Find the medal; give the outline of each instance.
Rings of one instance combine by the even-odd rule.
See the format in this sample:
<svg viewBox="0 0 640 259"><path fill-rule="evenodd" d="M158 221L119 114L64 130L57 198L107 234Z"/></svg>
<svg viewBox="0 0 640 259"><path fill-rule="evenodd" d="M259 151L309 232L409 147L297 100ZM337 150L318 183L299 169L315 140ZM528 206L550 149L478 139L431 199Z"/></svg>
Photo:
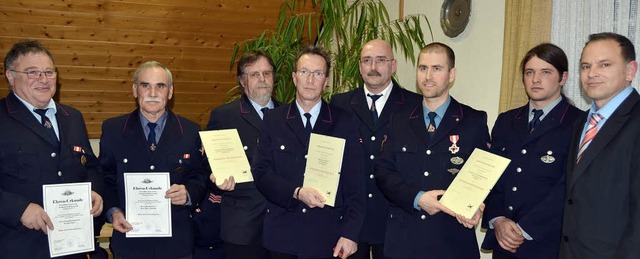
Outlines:
<svg viewBox="0 0 640 259"><path fill-rule="evenodd" d="M451 168L446 170L451 173L453 175L457 174L460 170L456 168Z"/></svg>
<svg viewBox="0 0 640 259"><path fill-rule="evenodd" d="M51 129L52 127L51 123L49 122L51 121L46 120L48 121L45 121L44 125L47 129Z"/></svg>
<svg viewBox="0 0 640 259"><path fill-rule="evenodd" d="M450 135L450 140L452 143L452 144L449 148L449 152L450 150L452 154L456 154L460 149L456 144L459 140L459 135Z"/></svg>
<svg viewBox="0 0 640 259"><path fill-rule="evenodd" d="M156 146L153 142L150 147L151 152L152 151L155 151L156 150Z"/></svg>
<svg viewBox="0 0 640 259"><path fill-rule="evenodd" d="M549 164L554 162L555 161L555 157L551 156L553 153L550 149L548 152L547 150L547 155L543 156L540 158L543 163Z"/></svg>
<svg viewBox="0 0 640 259"><path fill-rule="evenodd" d="M85 166L86 166L87 162L87 159L85 155L84 154L82 155L80 160L82 165Z"/></svg>
<svg viewBox="0 0 640 259"><path fill-rule="evenodd" d="M452 157L450 160L452 164L456 165L460 165L464 163L464 159L460 157L456 156L457 157Z"/></svg>
<svg viewBox="0 0 640 259"><path fill-rule="evenodd" d="M434 133L435 131L435 127L431 124L429 124L428 131L430 133Z"/></svg>

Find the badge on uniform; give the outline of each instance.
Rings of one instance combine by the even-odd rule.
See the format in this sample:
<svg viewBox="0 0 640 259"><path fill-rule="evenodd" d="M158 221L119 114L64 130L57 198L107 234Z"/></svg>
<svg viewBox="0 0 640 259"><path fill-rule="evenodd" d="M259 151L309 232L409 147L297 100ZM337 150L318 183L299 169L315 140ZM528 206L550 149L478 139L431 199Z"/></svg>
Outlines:
<svg viewBox="0 0 640 259"><path fill-rule="evenodd" d="M189 159L190 158L190 154L183 154L183 159Z"/></svg>
<svg viewBox="0 0 640 259"><path fill-rule="evenodd" d="M455 165L460 165L464 163L464 159L460 157L456 156L450 159L450 162Z"/></svg>
<svg viewBox="0 0 640 259"><path fill-rule="evenodd" d="M155 151L157 147L156 147L155 143L152 143L150 147L151 152L152 151Z"/></svg>
<svg viewBox="0 0 640 259"><path fill-rule="evenodd" d="M48 120L46 120L44 124L44 125L47 129L51 129L52 127L52 125L50 121Z"/></svg>
<svg viewBox="0 0 640 259"><path fill-rule="evenodd" d="M543 156L540 158L543 163L549 164L554 162L555 161L555 157L552 156L553 153L550 149L548 152L547 150L547 155Z"/></svg>
<svg viewBox="0 0 640 259"><path fill-rule="evenodd" d="M435 132L435 128L433 124L429 124L428 131L429 133L433 133Z"/></svg>
<svg viewBox="0 0 640 259"><path fill-rule="evenodd" d="M84 166L86 166L87 162L87 158L86 158L84 149L82 147L78 146L73 146L73 151L78 153L82 153L80 160L81 164Z"/></svg>
<svg viewBox="0 0 640 259"><path fill-rule="evenodd" d="M456 168L450 168L446 170L451 173L453 175L457 174L460 170Z"/></svg>
<svg viewBox="0 0 640 259"><path fill-rule="evenodd" d="M453 154L455 154L461 149L456 145L459 140L459 135L450 135L450 140L452 143L453 144L449 147L449 151Z"/></svg>

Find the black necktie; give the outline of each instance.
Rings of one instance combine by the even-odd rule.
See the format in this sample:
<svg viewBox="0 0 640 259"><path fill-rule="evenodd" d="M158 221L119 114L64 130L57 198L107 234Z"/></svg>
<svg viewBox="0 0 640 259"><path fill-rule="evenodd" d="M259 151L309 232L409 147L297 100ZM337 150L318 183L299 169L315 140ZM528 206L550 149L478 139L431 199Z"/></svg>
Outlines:
<svg viewBox="0 0 640 259"><path fill-rule="evenodd" d="M429 140L432 140L436 130L435 116L436 118L437 114L434 112L429 112L428 115L429 119L429 123L427 131L428 131Z"/></svg>
<svg viewBox="0 0 640 259"><path fill-rule="evenodd" d="M266 113L269 109L268 107L264 107L260 109L262 113L262 118L264 119L265 112Z"/></svg>
<svg viewBox="0 0 640 259"><path fill-rule="evenodd" d="M368 94L366 95L372 99L372 103L370 108L370 112L372 117L373 123L375 125L377 121L378 117L378 114L375 103L382 95L381 94L377 95L374 95Z"/></svg>
<svg viewBox="0 0 640 259"><path fill-rule="evenodd" d="M306 118L306 122L305 131L309 137L312 131L311 120L311 114L309 113L305 113L304 115Z"/></svg>
<svg viewBox="0 0 640 259"><path fill-rule="evenodd" d="M534 117L533 118L529 123L529 129L530 133L534 131L536 126L537 126L540 121L540 118L543 114L543 110L533 109L532 112L534 113Z"/></svg>
<svg viewBox="0 0 640 259"><path fill-rule="evenodd" d="M59 141L52 124L50 120L46 115L48 108L46 109L34 109L34 110L37 114L41 116L41 124L46 128L50 138L55 144L59 144Z"/></svg>
<svg viewBox="0 0 640 259"><path fill-rule="evenodd" d="M150 131L147 138L148 146L149 146L151 151L155 151L157 147L155 129L157 125L158 124L149 122L147 125L149 127Z"/></svg>

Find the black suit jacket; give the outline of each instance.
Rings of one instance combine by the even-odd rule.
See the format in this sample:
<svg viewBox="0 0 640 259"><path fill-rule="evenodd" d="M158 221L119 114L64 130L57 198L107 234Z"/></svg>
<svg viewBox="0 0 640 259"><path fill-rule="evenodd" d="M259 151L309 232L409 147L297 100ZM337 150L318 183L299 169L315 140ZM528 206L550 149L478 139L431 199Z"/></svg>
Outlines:
<svg viewBox="0 0 640 259"><path fill-rule="evenodd" d="M464 164L453 163L461 158L466 161L475 148L487 149L489 138L486 113L462 104L452 98L449 106L431 141L429 141L423 110L422 103L410 106L393 116L388 137L383 145L382 156L376 164L375 176L378 186L391 203L384 248L385 255L394 258L436 258L443 259L476 258L480 257L474 229L468 229L457 222L456 218L441 212L431 215L422 210L416 210L412 205L419 191L446 190ZM457 144L459 151L453 154L450 150L456 135L458 136Z"/></svg>
<svg viewBox="0 0 640 259"><path fill-rule="evenodd" d="M172 112L167 110L168 115L165 126L155 151L151 152L147 143L141 123L139 109L131 113L106 120L102 126L102 135L100 145L100 162L104 172L107 186L105 193L105 210L115 207L122 209L126 217L124 178L124 172L170 172L170 184L184 184L193 204L201 200L206 190L204 169L202 163L201 143L199 135L199 126L195 123ZM192 206L183 206L171 205L172 217L172 238L126 238L124 234L114 230L111 242L111 247L116 255L126 258L177 258L191 254L193 250L193 234L191 216Z"/></svg>
<svg viewBox="0 0 640 259"><path fill-rule="evenodd" d="M565 175L573 124L583 112L562 99L544 118L530 134L528 129L529 113L529 104L509 111L499 115L493 128L491 152L510 159L511 162L485 201L486 205L483 217L483 227L488 229L482 245L484 249L505 251L498 244L494 230L488 228L488 221L501 216L508 218L519 224L534 240L525 242L517 249L516 254L519 258L557 258L559 248L565 187Z"/></svg>
<svg viewBox="0 0 640 259"><path fill-rule="evenodd" d="M640 253L640 97L635 89L618 107L602 127L583 154L579 163L575 164L582 129L589 116L586 114L579 119L574 128L567 172L567 180L560 259L578 259L638 258Z"/></svg>
<svg viewBox="0 0 640 259"><path fill-rule="evenodd" d="M221 237L225 242L242 245L262 245L262 231L264 216L266 209L266 201L260 192L256 188L253 182L242 183L236 184L235 190L230 192L221 191L215 185L208 181L209 186L212 191L216 193L222 193L222 210L221 221L219 222L221 229ZM258 140L259 130L262 124L262 120L258 113L251 104L247 96L243 95L239 100L223 105L211 111L211 115L206 130L237 129L247 157L250 163L251 163ZM202 214L215 213L204 209L198 213ZM275 107L280 104L273 100ZM225 179L216 179L221 182Z"/></svg>
<svg viewBox="0 0 640 259"><path fill-rule="evenodd" d="M267 211L264 222L264 244L267 249L283 253L296 255L300 258L332 258L333 249L341 236L357 242L364 215L365 198L362 165L362 150L358 141L356 121L347 111L328 105L323 102L319 116L313 128L314 133L346 139L338 190L334 207L310 208L300 201L293 198L294 190L303 184L308 141L298 109L295 103L283 105L271 111L265 116L252 166L252 171L256 186L267 199Z"/></svg>
<svg viewBox="0 0 640 259"><path fill-rule="evenodd" d="M379 107L382 111L375 125L373 123L363 86L348 92L336 95L332 99L331 104L351 112L358 118L359 124L359 132L360 140L364 154L363 167L365 171L363 181L365 183L367 198L366 214L362 230L359 241L371 244L383 244L389 207L389 203L380 191L375 182L374 175L374 163L380 155L382 147L381 143L388 131L391 116L400 110L405 106L418 103L422 100L422 96L404 89L394 83L387 101L383 107Z"/></svg>
<svg viewBox="0 0 640 259"><path fill-rule="evenodd" d="M0 101L0 257L7 258L49 258L49 248L46 236L42 232L28 229L21 224L20 218L30 202L43 206L43 198L42 185L47 184L82 182L91 182L93 190L100 193L103 185L103 176L88 140L85 123L80 112L73 108L57 103L57 110L56 117L59 129L60 147L59 151L50 138L47 131L20 100L12 93ZM77 256L87 258L83 253ZM86 163L81 162L84 155Z"/></svg>

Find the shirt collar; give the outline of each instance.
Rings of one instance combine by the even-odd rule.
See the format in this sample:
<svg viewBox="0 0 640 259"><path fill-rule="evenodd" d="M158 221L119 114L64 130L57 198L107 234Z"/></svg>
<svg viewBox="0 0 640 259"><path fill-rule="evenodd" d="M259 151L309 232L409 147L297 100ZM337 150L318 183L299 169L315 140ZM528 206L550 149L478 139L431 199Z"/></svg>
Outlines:
<svg viewBox="0 0 640 259"><path fill-rule="evenodd" d="M557 99L550 103L545 106L541 109L539 109L543 111L543 113L539 118L540 122L546 115L550 113L551 110L560 103L563 97L561 96L560 95ZM529 114L528 112L529 118L529 122L532 118L533 120L533 109L535 109L533 105L531 99L529 102Z"/></svg>
<svg viewBox="0 0 640 259"><path fill-rule="evenodd" d="M615 96L600 109L598 110L596 107L595 102L593 102L590 108L590 114L595 113L597 112L605 118L609 118L613 113L620 105L633 91L633 87L629 85L619 93Z"/></svg>
<svg viewBox="0 0 640 259"><path fill-rule="evenodd" d="M40 109L38 108L37 108L20 97L17 94L13 93L17 98L17 99L21 101L25 106L34 116L38 115L36 118L40 118L41 117L36 113L33 111L36 109ZM57 113L57 110L56 105L53 99L51 98L46 108L50 110L47 110L47 114L53 115Z"/></svg>

